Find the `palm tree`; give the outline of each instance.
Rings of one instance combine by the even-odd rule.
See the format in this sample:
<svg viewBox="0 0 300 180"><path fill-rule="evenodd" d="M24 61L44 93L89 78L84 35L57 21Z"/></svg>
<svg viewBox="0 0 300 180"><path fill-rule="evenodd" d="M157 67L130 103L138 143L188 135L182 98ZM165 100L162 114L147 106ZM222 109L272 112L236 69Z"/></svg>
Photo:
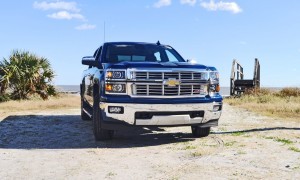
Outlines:
<svg viewBox="0 0 300 180"><path fill-rule="evenodd" d="M49 62L46 58L40 57L27 51L14 50L8 59L4 59L0 64L0 95L9 92L11 99L28 99L32 94L37 94L43 99L47 99L51 95L55 95L56 93L54 86L51 83L54 77L54 73Z"/></svg>

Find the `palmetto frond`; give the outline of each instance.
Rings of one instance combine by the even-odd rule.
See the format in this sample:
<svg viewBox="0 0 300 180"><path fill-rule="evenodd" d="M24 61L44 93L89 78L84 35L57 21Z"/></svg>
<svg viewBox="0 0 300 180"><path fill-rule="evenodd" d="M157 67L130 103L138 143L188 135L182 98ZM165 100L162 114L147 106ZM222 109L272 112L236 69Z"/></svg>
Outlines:
<svg viewBox="0 0 300 180"><path fill-rule="evenodd" d="M36 93L40 95L43 99L47 99L49 95L55 94L55 91L51 91L52 94L48 93L48 89L52 87L51 83L54 77L54 73L51 67L50 63L47 58L40 57L27 51L14 50L9 58L10 59L4 59L0 64L0 86L3 94L3 89L7 89L11 92L11 96L15 99L27 99L31 95Z"/></svg>

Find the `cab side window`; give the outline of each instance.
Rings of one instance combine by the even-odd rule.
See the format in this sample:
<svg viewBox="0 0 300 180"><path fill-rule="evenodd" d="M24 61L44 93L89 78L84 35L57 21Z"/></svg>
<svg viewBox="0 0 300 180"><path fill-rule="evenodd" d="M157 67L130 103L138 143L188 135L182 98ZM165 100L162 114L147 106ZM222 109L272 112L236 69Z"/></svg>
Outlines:
<svg viewBox="0 0 300 180"><path fill-rule="evenodd" d="M162 61L161 58L162 60L161 55L161 54L158 50L158 52L154 53L154 57L155 56L157 61L160 62Z"/></svg>

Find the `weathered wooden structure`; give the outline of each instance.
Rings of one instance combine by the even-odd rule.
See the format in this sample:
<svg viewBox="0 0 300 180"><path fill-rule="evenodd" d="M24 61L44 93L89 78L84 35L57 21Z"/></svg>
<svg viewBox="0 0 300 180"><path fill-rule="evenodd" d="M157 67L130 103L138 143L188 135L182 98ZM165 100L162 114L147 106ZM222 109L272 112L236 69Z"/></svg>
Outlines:
<svg viewBox="0 0 300 180"><path fill-rule="evenodd" d="M244 93L246 89L255 88L260 88L260 64L258 59L255 59L254 74L253 79L244 79L244 70L240 63L236 60L233 60L231 73L230 82L230 95L240 95Z"/></svg>

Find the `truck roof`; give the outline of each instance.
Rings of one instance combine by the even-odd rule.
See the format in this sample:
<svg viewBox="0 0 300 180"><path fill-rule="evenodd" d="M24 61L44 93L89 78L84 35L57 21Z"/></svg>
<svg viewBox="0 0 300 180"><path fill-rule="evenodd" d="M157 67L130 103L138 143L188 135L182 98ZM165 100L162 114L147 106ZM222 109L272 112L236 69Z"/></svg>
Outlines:
<svg viewBox="0 0 300 180"><path fill-rule="evenodd" d="M159 40L157 43L140 42L130 42L124 41L126 42L106 42L103 44L109 44L116 45L121 44L134 45L138 44L145 45L160 45L167 46L169 45L160 44Z"/></svg>

